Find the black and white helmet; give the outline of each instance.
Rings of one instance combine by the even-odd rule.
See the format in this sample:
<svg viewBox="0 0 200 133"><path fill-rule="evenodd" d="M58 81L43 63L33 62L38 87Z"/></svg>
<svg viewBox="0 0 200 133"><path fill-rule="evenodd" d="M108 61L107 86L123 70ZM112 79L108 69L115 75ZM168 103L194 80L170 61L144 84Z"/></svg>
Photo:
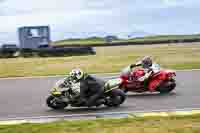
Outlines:
<svg viewBox="0 0 200 133"><path fill-rule="evenodd" d="M77 68L79 69L72 69L70 73L69 72L69 76L73 79L71 80L77 81L83 78L84 77L84 73L81 69Z"/></svg>

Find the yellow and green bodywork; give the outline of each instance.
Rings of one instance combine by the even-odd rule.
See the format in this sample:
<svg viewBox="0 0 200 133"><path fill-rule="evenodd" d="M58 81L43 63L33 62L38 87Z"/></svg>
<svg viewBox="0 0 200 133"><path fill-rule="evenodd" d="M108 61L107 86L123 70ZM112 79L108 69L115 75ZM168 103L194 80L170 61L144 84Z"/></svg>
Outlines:
<svg viewBox="0 0 200 133"><path fill-rule="evenodd" d="M118 87L122 82L123 81L119 78L115 78L117 79L111 79L106 82L105 87L105 93L106 93L118 88Z"/></svg>
<svg viewBox="0 0 200 133"><path fill-rule="evenodd" d="M59 88L53 88L53 90L51 92L52 95L55 96L60 96L61 94L61 92L57 89Z"/></svg>

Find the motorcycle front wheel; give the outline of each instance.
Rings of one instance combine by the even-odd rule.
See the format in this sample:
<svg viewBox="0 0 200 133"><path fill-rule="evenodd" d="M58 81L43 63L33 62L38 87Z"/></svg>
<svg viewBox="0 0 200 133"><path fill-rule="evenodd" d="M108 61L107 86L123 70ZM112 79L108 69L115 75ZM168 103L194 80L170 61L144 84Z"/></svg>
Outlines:
<svg viewBox="0 0 200 133"><path fill-rule="evenodd" d="M53 109L57 109L55 110L62 109L63 109L68 105L65 103L57 100L57 98L51 95L47 97L49 98L46 99L46 102L47 106Z"/></svg>

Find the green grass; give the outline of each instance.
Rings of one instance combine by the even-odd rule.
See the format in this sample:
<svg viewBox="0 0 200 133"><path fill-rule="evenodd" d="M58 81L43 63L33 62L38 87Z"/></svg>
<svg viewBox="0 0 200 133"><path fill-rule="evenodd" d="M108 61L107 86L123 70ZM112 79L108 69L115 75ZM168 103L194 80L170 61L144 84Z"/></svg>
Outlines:
<svg viewBox="0 0 200 133"><path fill-rule="evenodd" d="M133 63L145 55L151 55L155 61L165 68L170 69L196 69L200 68L200 44L190 44L168 45L156 45L136 46L132 46L100 47L96 48L97 55L81 56L59 57L36 58L38 57L32 58L18 58L0 59L0 77L26 76L31 76L52 75L60 75L67 74L72 68L79 67L86 71L90 73L99 73L116 72L120 72L122 68L131 63Z"/></svg>
<svg viewBox="0 0 200 133"><path fill-rule="evenodd" d="M70 39L57 41L52 43L54 45L99 45L97 44L102 45L106 43L106 42L104 38L97 37L93 37L93 38L78 39Z"/></svg>
<svg viewBox="0 0 200 133"><path fill-rule="evenodd" d="M69 40L71 41L67 40L68 41L61 41L53 43L53 45L99 45L97 44L102 45L105 43L106 43L106 42L102 40L103 41L99 41L87 40Z"/></svg>
<svg viewBox="0 0 200 133"><path fill-rule="evenodd" d="M142 38L135 38L128 40L131 41L136 42L151 41L157 41L172 40L176 40L191 39L200 39L200 35L196 34L198 35L167 35L153 36L149 36Z"/></svg>
<svg viewBox="0 0 200 133"><path fill-rule="evenodd" d="M192 39L200 39L200 35L198 34L194 34L196 35L163 35L153 36L149 36L138 38L134 38L123 40L124 39L115 40L111 43L113 43L113 45L117 43L128 42L136 43L143 42L154 41L158 41L175 40ZM52 41L52 45L84 45L82 46L86 45L97 46L99 45L100 46L107 45L107 44L104 38L97 37L95 38L78 39L69 39L53 42Z"/></svg>
<svg viewBox="0 0 200 133"><path fill-rule="evenodd" d="M193 115L195 116L169 117L155 117L139 118L135 118L113 119L105 119L89 120L67 121L63 121L51 123L43 124L26 124L16 125L4 126L0 126L0 133L89 133L87 132L94 133L199 133L200 131L200 116L198 115Z"/></svg>

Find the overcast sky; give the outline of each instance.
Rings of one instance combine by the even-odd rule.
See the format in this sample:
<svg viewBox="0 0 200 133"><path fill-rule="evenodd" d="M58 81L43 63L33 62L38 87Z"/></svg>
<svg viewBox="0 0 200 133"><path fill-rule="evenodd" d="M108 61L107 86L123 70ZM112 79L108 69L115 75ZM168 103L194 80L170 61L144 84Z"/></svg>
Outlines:
<svg viewBox="0 0 200 133"><path fill-rule="evenodd" d="M93 35L103 35L106 33L112 33L123 36L135 32L139 34L147 33L152 34L189 34L200 33L200 19L199 15L200 5L200 0L0 0L0 42L17 42L17 28L21 26L38 25L49 25L52 31L51 36L52 40L56 40L71 37L78 37L86 35L86 32L93 33Z"/></svg>

